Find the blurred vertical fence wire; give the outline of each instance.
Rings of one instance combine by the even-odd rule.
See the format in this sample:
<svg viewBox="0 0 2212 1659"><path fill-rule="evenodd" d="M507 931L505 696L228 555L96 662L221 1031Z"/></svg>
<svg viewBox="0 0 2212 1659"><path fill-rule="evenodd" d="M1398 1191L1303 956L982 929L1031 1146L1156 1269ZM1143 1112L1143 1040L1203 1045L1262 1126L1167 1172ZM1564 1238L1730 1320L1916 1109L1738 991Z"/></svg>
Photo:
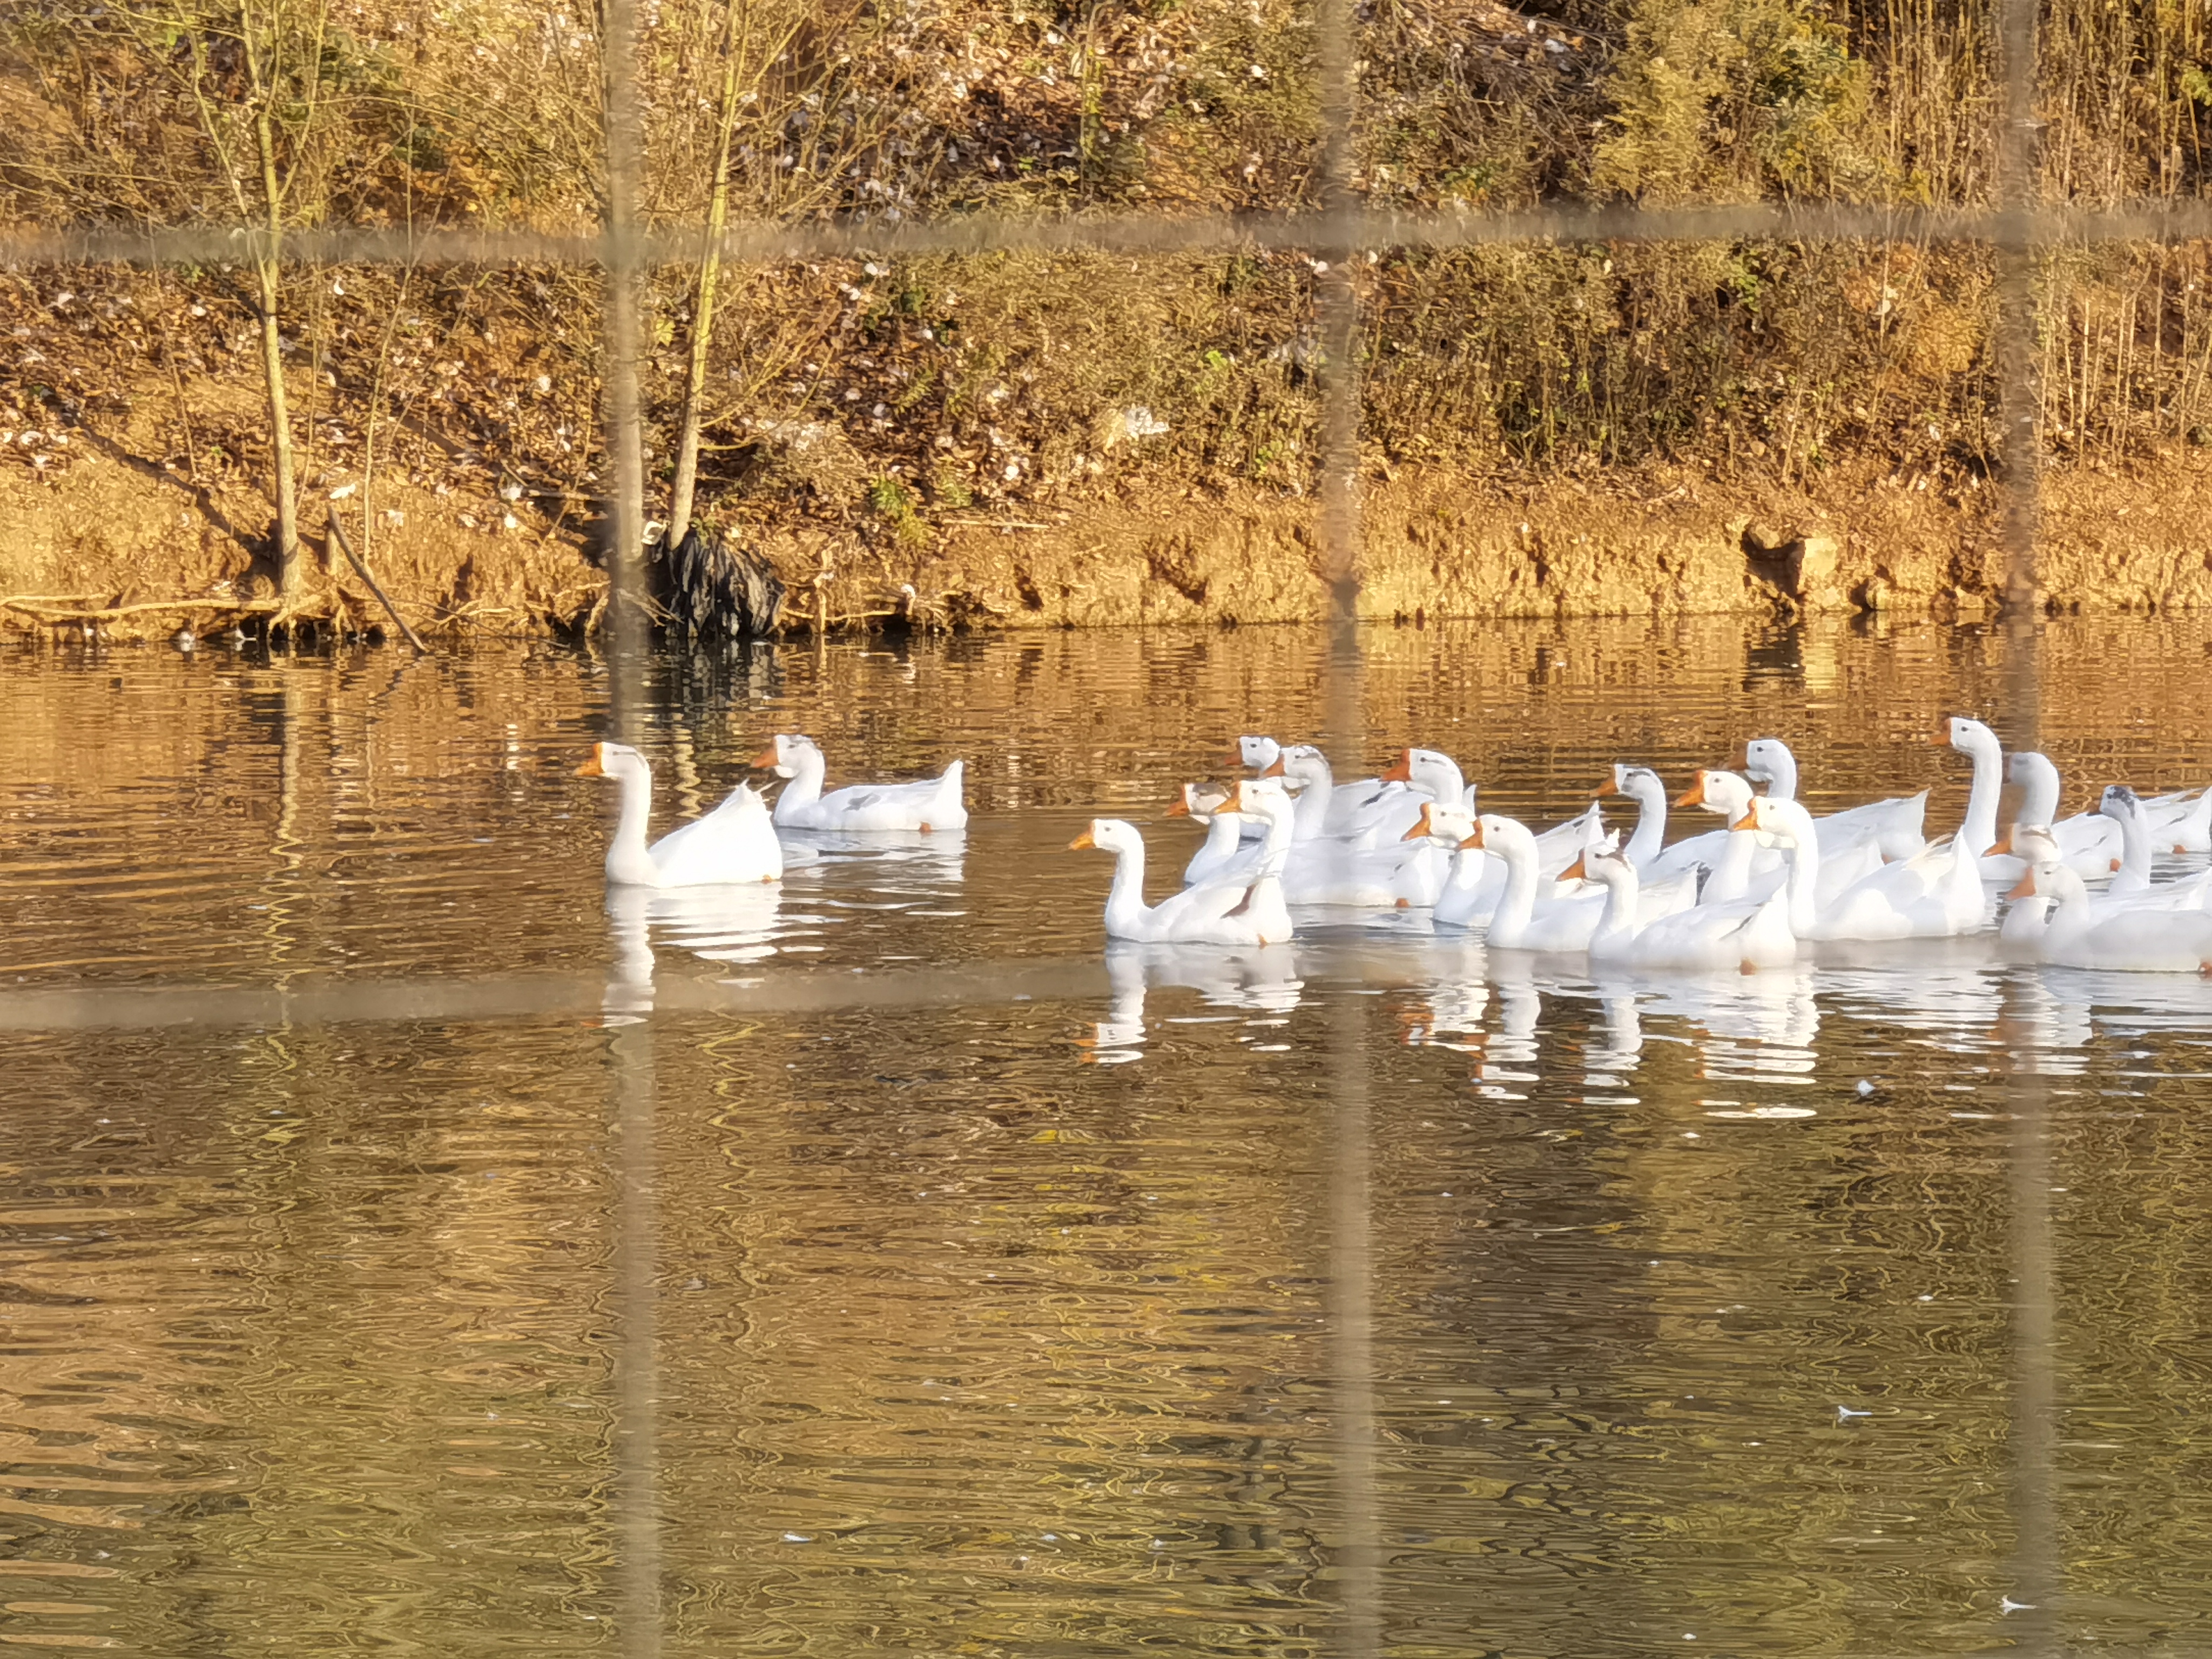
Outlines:
<svg viewBox="0 0 2212 1659"><path fill-rule="evenodd" d="M650 1021L619 1026L610 1044L611 1129L609 1164L615 1199L611 1295L615 1419L610 1517L616 1546L617 1638L627 1659L658 1659L663 1631L661 1534L657 1479L659 1399L655 1285L657 1096ZM635 744L642 738L649 689L650 628L645 593L645 503L639 365L643 346L637 222L642 131L636 55L635 0L601 0L604 59L605 417L613 489L605 546L612 726L619 739Z"/></svg>
<svg viewBox="0 0 2212 1659"><path fill-rule="evenodd" d="M1371 252L1565 240L1898 238L1985 242L1996 252L2009 735L2016 747L2033 747L2039 723L2037 270L2057 245L2212 236L2212 203L2080 210L2039 204L2034 103L2037 0L1996 0L1990 20L1999 75L1996 198L1990 209L1910 210L1807 203L1661 209L1568 204L1507 213L1398 214L1360 204L1355 152L1359 27L1353 0L1315 0L1321 123L1318 210L1235 217L1131 214L1046 220L996 217L737 225L720 240L725 258L755 260L1006 249L1169 255L1290 248L1313 258L1322 398L1316 538L1332 633L1325 700L1327 735L1338 756L1364 753L1367 734L1356 622L1359 593L1360 264ZM605 276L605 432L612 488L605 534L611 727L625 741L641 736L652 665L645 567L646 494L640 386L642 277L655 262L691 258L707 245L703 227L642 228L639 214L642 147L635 0L603 0L605 193L598 238L475 233L418 234L327 227L287 235L293 255L320 260L595 264ZM1361 1656L1385 1650L1387 1598L1378 1546L1365 999L1340 997L1331 1028L1331 1109L1325 1146L1336 1484L1330 1569L1340 1600L1336 1650ZM654 1076L652 1024L619 1024L611 1041L610 1168L618 1215L611 1292L617 1416L610 1505L623 1651L637 1656L661 1650L662 1558L655 1476ZM2055 1316L2045 1091L2032 1053L2012 1067L2014 1273L2013 1563L2015 1651L2053 1651L2058 1593ZM107 260L153 264L234 258L262 234L257 228L210 226L150 233L91 228L0 233L0 268ZM239 995L38 992L0 1007L0 1030L253 1021ZM583 1006L580 987L550 979L453 988L387 987L394 1009L462 1018ZM1072 989L1094 977L1079 964L1023 964L930 976L907 994L917 1004L994 998L1060 978ZM797 986L741 1000L821 1009L900 994L880 981L870 994ZM362 992L327 1007L279 992L269 1018L359 1017Z"/></svg>

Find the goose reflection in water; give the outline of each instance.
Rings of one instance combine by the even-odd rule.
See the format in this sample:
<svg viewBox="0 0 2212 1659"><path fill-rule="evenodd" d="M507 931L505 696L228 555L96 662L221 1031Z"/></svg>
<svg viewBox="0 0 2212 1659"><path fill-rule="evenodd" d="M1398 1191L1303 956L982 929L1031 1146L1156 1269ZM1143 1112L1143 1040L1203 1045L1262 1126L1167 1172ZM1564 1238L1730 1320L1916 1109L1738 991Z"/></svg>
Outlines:
<svg viewBox="0 0 2212 1659"><path fill-rule="evenodd" d="M653 1006L654 937L708 961L734 963L756 962L773 955L781 932L781 887L774 884L738 884L664 890L628 886L610 887L606 898L614 953L605 1002L608 1012L634 1014L649 1012Z"/></svg>
<svg viewBox="0 0 2212 1659"><path fill-rule="evenodd" d="M856 865L866 865L871 878L867 884L874 892L900 899L958 897L964 878L965 831L878 831L864 836L826 831L780 830L789 866L787 874L830 878Z"/></svg>
<svg viewBox="0 0 2212 1659"><path fill-rule="evenodd" d="M1091 1035L1075 1039L1085 1063L1121 1064L1142 1057L1148 990L1194 990L1208 1006L1273 1014L1286 1014L1299 1006L1304 991L1294 951L1287 944L1241 948L1175 944L1123 942L1109 945L1104 956L1111 994L1107 1018L1094 1024Z"/></svg>

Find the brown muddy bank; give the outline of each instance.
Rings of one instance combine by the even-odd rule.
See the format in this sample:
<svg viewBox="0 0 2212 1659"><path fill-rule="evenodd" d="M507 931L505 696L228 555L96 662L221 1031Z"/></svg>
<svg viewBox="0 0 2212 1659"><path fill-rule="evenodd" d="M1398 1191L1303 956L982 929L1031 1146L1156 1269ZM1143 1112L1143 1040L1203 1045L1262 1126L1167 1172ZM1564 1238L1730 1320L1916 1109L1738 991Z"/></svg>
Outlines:
<svg viewBox="0 0 2212 1659"><path fill-rule="evenodd" d="M1810 493L1748 487L1687 470L1646 470L1522 487L1402 467L1366 479L1363 610L1375 619L1726 614L1854 610L1973 615L1996 605L2002 580L1990 488L1940 489L1912 476L1873 475ZM1256 489L1138 488L1033 517L948 514L920 546L800 526L769 529L758 541L792 589L789 626L866 627L904 614L923 625L1011 628L1311 622L1322 615L1311 499ZM273 611L273 586L252 553L253 503L210 498L117 451L79 460L52 483L13 475L0 488L0 631L95 628L120 640L223 629ZM368 550L375 574L410 622L425 633L514 635L586 627L605 589L583 525L492 499L453 498L396 483L379 492L380 532ZM2044 481L2042 582L2054 608L2088 611L2212 608L2212 459L2181 449L2128 473L2084 469L2053 472ZM306 611L355 629L383 624L380 607L322 536L318 514Z"/></svg>

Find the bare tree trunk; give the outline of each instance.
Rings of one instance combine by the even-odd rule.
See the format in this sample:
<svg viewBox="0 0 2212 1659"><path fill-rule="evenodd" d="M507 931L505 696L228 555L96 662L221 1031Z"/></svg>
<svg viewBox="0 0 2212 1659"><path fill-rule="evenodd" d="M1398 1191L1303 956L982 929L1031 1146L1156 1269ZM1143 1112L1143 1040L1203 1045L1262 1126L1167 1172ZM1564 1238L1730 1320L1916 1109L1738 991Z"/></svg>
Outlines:
<svg viewBox="0 0 2212 1659"><path fill-rule="evenodd" d="M279 331L280 252L283 201L278 179L274 137L264 92L255 122L266 212L266 246L255 258L260 293L262 346L275 469L275 491L277 520L277 568L280 595L288 611L297 597L301 580L297 514L294 478L294 454Z"/></svg>
<svg viewBox="0 0 2212 1659"><path fill-rule="evenodd" d="M714 307L718 288L721 240L726 221L732 139L737 118L739 72L736 41L738 0L731 0L723 46L724 75L720 97L720 123L704 248L696 282L689 366L671 499L669 520L663 545L672 550L681 543L692 517Z"/></svg>

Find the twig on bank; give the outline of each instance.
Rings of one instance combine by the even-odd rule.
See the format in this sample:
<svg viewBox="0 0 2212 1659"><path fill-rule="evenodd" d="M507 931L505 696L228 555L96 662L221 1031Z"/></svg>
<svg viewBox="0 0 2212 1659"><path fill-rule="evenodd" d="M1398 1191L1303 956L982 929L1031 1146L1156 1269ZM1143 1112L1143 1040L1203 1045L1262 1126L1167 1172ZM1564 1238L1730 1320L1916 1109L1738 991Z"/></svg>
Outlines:
<svg viewBox="0 0 2212 1659"><path fill-rule="evenodd" d="M98 622L138 613L213 609L242 614L270 614L279 609L277 600L241 600L234 599L179 599L147 602L92 611L54 611L39 602L36 595L19 598L0 599L0 609L18 611L41 622Z"/></svg>
<svg viewBox="0 0 2212 1659"><path fill-rule="evenodd" d="M328 514L327 522L331 535L354 570L390 616L418 656L428 655L427 647L408 623L356 554L337 514Z"/></svg>

